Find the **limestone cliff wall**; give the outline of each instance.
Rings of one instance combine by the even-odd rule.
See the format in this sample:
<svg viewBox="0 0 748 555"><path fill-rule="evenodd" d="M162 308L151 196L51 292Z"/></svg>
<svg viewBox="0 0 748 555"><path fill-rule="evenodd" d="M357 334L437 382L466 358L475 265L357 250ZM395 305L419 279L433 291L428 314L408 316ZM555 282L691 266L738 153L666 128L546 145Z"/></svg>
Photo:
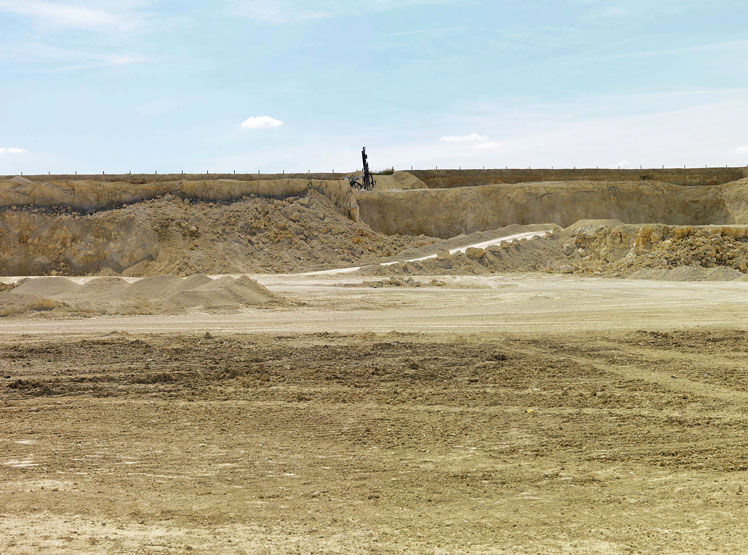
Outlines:
<svg viewBox="0 0 748 555"><path fill-rule="evenodd" d="M581 219L617 219L626 223L659 223L677 225L748 223L748 187L743 181L723 186L688 187L662 183L606 182L545 183L485 186L462 188L360 193L357 197L361 219L375 230L389 234L422 234L446 238L460 234L503 227L512 224L554 223L565 227Z"/></svg>
<svg viewBox="0 0 748 555"><path fill-rule="evenodd" d="M695 185L704 186L728 183L748 176L748 168L742 167L732 168L699 168L641 169L580 169L576 170L562 169L551 170L547 169L467 170L415 170L411 173L431 188L442 188L463 187L505 183L509 184L560 181L570 182L579 181L614 182L626 181L639 182L660 182L684 185Z"/></svg>
<svg viewBox="0 0 748 555"><path fill-rule="evenodd" d="M63 271L67 268L75 268L75 274L85 274L106 268L119 272L140 262L154 260L159 256L160 244L157 232L149 223L148 219L135 214L83 217L71 215L58 216L24 211L5 210L0 213L0 275L38 275L48 273L51 267Z"/></svg>

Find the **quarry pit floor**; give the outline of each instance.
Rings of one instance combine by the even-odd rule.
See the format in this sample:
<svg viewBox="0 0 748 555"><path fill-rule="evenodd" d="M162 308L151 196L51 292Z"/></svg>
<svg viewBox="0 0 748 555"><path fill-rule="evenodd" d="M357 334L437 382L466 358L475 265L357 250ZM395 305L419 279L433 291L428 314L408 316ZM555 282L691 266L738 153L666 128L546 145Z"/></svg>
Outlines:
<svg viewBox="0 0 748 555"><path fill-rule="evenodd" d="M560 332L651 329L662 330L719 326L748 329L748 282L680 282L577 277L539 273L513 274L486 276L436 276L445 286L437 287L370 287L364 283L386 279L348 275L248 275L275 293L281 295L292 303L291 307L247 308L225 312L195 312L177 315L118 315L71 319L33 317L0 319L0 336L17 336L25 334L59 334L68 335L123 331L130 333L351 333L362 332L385 333L393 331L429 333ZM413 276L416 281L428 284L435 276Z"/></svg>
<svg viewBox="0 0 748 555"><path fill-rule="evenodd" d="M175 316L114 316L61 320L45 318L6 319L0 327L0 553L213 553L420 553L674 553L741 552L748 543L748 448L748 378L744 370L748 347L748 282L683 283L581 278L544 274L508 274L488 277L443 277L443 287L368 287L361 276L250 276L293 302L294 306Z"/></svg>

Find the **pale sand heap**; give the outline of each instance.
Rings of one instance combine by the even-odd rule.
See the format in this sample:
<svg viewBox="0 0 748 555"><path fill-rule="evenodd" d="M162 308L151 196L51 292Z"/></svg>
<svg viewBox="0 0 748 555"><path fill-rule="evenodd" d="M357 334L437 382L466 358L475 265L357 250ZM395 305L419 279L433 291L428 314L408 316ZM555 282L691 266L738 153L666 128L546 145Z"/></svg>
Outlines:
<svg viewBox="0 0 748 555"><path fill-rule="evenodd" d="M101 314L176 314L191 310L232 310L249 307L277 307L286 305L284 300L253 280L245 276L213 279L205 275L196 275L186 278L167 275L140 279L132 283L122 278L109 277L93 278L81 284L67 278L57 277L30 278L22 280L15 286L6 285L0 288L0 317L31 313L96 315Z"/></svg>

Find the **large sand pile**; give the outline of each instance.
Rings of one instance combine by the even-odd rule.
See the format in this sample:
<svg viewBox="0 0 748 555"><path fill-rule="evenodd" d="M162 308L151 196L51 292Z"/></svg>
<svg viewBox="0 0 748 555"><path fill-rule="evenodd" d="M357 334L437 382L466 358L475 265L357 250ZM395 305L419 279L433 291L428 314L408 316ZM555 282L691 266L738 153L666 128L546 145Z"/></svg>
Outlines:
<svg viewBox="0 0 748 555"><path fill-rule="evenodd" d="M163 274L292 272L342 266L394 255L405 249L433 243L434 238L390 236L375 232L365 224L355 221L327 196L310 187L299 196L272 198L252 194L235 201L199 201L187 195L167 195L117 208L103 209L90 214L65 207L45 208L26 206L0 209L0 275L83 275L99 273L121 273L132 277Z"/></svg>
<svg viewBox="0 0 748 555"><path fill-rule="evenodd" d="M5 290L0 289L0 316L37 313L96 315L101 314L175 314L193 309L206 310L230 310L246 307L269 306L282 306L284 301L253 280L243 276L238 278L228 277L213 279L204 275L195 275L187 278L166 275L140 279L132 283L124 279L112 277L94 278L81 284L64 277L26 278L14 286L5 286Z"/></svg>

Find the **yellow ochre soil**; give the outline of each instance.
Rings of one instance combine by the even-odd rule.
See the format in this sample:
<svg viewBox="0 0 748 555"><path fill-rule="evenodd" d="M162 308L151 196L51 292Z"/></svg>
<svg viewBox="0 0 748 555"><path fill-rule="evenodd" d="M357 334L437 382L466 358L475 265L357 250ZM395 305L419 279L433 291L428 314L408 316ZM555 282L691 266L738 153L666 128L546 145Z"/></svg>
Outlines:
<svg viewBox="0 0 748 555"><path fill-rule="evenodd" d="M741 552L748 543L745 430L748 423L748 381L743 370L748 344L744 331L707 331L460 335L374 334L253 335L97 335L67 338L59 336L5 338L0 345L0 500L0 552L7 553L233 552L238 553L337 552L457 553Z"/></svg>

